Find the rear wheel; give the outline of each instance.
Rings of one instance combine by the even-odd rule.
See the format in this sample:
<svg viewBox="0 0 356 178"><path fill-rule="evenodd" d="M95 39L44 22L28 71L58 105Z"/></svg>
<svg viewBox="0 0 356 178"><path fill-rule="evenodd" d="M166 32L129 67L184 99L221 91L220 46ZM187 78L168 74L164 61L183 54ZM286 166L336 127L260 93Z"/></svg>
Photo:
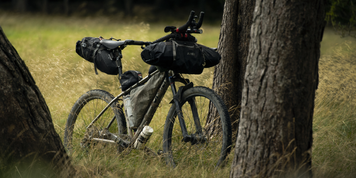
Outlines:
<svg viewBox="0 0 356 178"><path fill-rule="evenodd" d="M109 93L105 91L101 90L91 90L84 94L77 100L72 109L68 117L65 130L64 141L64 145L68 150L71 154L78 151L83 151L83 148L93 148L97 143L91 141L91 138L99 138L103 130L109 125L108 131L116 135L122 134L126 131L124 125L125 127L125 118L121 108L117 102L114 102L103 114L91 127L87 128L88 126L94 119L105 107L114 97ZM110 123L114 117L114 121L110 124Z"/></svg>
<svg viewBox="0 0 356 178"><path fill-rule="evenodd" d="M183 138L181 129L175 108L175 104L173 104L168 114L164 128L163 141L163 151L166 156L166 162L174 167L176 164L185 163L185 165L208 166L213 167L220 166L223 162L231 149L231 125L229 115L226 107L219 96L211 89L203 87L194 87L183 92L180 103L185 124L190 137L184 141ZM212 119L208 119L209 109L216 109L219 116Z"/></svg>

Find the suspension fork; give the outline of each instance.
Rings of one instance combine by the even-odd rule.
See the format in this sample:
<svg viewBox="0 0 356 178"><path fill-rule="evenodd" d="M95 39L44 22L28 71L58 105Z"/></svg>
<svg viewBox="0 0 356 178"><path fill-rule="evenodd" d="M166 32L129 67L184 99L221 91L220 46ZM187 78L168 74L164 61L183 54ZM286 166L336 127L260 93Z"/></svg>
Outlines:
<svg viewBox="0 0 356 178"><path fill-rule="evenodd" d="M188 102L191 108L192 113L196 129L196 134L201 135L203 134L201 124L200 125L200 120L197 109L196 105L195 100L194 98L190 98L189 100L188 98Z"/></svg>
<svg viewBox="0 0 356 178"><path fill-rule="evenodd" d="M169 81L171 88L173 96L173 100L176 107L175 109L177 114L178 118L182 133L183 137L183 141L186 142L190 141L190 137L187 133L187 130L185 122L183 116L180 104L178 99L177 94L175 83L174 76L169 76L167 71L165 75L166 76L166 80Z"/></svg>

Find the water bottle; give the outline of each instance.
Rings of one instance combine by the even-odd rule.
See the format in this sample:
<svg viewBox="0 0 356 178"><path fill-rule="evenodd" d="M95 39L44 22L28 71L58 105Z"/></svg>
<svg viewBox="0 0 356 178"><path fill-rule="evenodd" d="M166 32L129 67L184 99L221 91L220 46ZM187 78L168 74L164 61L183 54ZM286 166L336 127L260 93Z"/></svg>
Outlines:
<svg viewBox="0 0 356 178"><path fill-rule="evenodd" d="M125 112L126 116L126 120L129 124L129 128L132 128L134 125L133 120L134 118L131 104L130 95L126 95L123 97L124 103Z"/></svg>
<svg viewBox="0 0 356 178"><path fill-rule="evenodd" d="M145 126L140 134L136 140L134 144L134 148L138 149L142 149L144 148L146 143L152 134L154 129L149 126Z"/></svg>

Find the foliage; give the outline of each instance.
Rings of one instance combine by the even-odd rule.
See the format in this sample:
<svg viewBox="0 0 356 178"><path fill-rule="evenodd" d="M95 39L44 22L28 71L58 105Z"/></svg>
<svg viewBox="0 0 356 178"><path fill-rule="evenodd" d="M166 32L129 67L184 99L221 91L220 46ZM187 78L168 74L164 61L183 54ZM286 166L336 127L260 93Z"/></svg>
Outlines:
<svg viewBox="0 0 356 178"><path fill-rule="evenodd" d="M328 0L328 3L326 9L326 21L331 22L335 29L343 36L351 36L356 37L355 30L356 32L356 0Z"/></svg>

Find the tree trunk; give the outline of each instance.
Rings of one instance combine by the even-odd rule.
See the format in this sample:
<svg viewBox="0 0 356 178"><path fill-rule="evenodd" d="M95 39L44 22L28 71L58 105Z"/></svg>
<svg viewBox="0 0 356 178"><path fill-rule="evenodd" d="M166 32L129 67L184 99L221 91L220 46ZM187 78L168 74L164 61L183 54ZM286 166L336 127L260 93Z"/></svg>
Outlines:
<svg viewBox="0 0 356 178"><path fill-rule="evenodd" d="M43 14L47 14L48 12L48 0L43 0L42 3L42 8L41 6L42 12Z"/></svg>
<svg viewBox="0 0 356 178"><path fill-rule="evenodd" d="M60 137L55 131L49 110L44 99L24 62L20 57L15 49L7 39L1 27L0 28L0 122L1 128L0 141L0 177L21 177L21 174L27 177L43 177L43 175L50 176L69 177L75 172L71 165L70 160L62 144Z"/></svg>
<svg viewBox="0 0 356 178"><path fill-rule="evenodd" d="M125 5L125 11L126 15L125 13L126 16L131 16L133 13L133 7L134 3L133 5L133 0L126 0L124 1Z"/></svg>
<svg viewBox="0 0 356 178"><path fill-rule="evenodd" d="M318 63L320 55L320 43L323 32L325 14L322 0L310 1L256 0L256 6L254 10L253 22L251 28L251 37L242 96L242 104L240 122L233 163L230 177L263 177L303 175L305 177L311 177L312 124L315 94L318 82Z"/></svg>
<svg viewBox="0 0 356 178"><path fill-rule="evenodd" d="M237 133L238 127L238 121L240 117L240 107L243 82L243 76L244 76L249 46L250 34L250 30L255 0L226 0L225 3L218 47L218 51L221 55L222 58L220 62L215 68L214 75L213 88L222 98L229 110L232 124L232 133ZM233 140L236 140L236 134L233 135ZM215 111L211 111L212 112L214 117ZM213 116L208 118L214 118ZM215 129L210 129L211 131Z"/></svg>
<svg viewBox="0 0 356 178"><path fill-rule="evenodd" d="M64 0L63 4L64 6L64 13L67 17L69 14L69 0Z"/></svg>
<svg viewBox="0 0 356 178"><path fill-rule="evenodd" d="M19 12L24 12L28 9L26 9L27 5L27 0L12 0L14 6L16 11Z"/></svg>

